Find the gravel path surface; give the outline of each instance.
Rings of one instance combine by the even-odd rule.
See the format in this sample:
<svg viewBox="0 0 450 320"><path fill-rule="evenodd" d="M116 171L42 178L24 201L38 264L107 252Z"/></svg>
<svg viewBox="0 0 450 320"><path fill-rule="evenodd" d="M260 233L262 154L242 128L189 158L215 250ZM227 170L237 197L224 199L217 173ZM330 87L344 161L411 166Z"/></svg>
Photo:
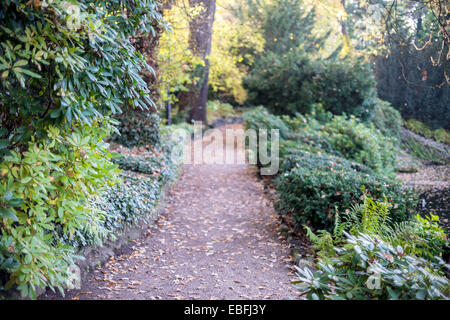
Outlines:
<svg viewBox="0 0 450 320"><path fill-rule="evenodd" d="M66 294L66 299L299 299L298 293L289 283L296 278L292 269L292 263L287 242L280 236L277 216L270 201L265 197L263 184L256 178L255 169L248 165L185 165L183 174L168 195L166 208L154 227L150 227L146 236L133 244L131 252L111 259L106 265L91 272L83 282L81 290L72 290ZM62 299L55 295L49 299Z"/></svg>

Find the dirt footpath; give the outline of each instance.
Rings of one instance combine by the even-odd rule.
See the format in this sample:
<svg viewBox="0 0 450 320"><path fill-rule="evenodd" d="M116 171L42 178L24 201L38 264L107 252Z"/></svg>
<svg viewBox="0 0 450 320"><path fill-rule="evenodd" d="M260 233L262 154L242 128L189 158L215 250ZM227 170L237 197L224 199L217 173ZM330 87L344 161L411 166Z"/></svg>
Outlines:
<svg viewBox="0 0 450 320"><path fill-rule="evenodd" d="M73 290L66 295L66 299L299 299L298 293L289 283L295 279L288 245L280 235L277 215L270 202L265 196L262 183L257 179L254 168L246 164L220 165L197 164L199 165L185 165L184 172L167 197L167 205L165 211L154 226L150 227L147 236L134 243L131 253L111 259L106 265L91 272L82 284L81 290ZM52 299L62 299L55 295Z"/></svg>

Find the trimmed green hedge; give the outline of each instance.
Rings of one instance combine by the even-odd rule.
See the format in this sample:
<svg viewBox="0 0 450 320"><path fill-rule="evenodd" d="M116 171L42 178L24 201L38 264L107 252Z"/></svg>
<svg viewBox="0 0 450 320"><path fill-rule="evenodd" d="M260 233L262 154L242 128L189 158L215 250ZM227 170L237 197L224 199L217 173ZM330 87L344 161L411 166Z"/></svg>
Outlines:
<svg viewBox="0 0 450 320"><path fill-rule="evenodd" d="M413 212L417 202L416 197L408 191L402 189L401 184L390 176L386 177L376 173L371 169L360 164L339 157L323 154L314 154L300 151L286 157L281 166L281 171L276 184L279 195L279 200L276 206L279 212L283 214L292 214L298 224L306 224L315 228L331 230L334 224L335 213L350 210L352 206L358 203L366 190L372 198L382 200L385 195L388 202L393 205L392 214L394 221L400 221L408 219Z"/></svg>

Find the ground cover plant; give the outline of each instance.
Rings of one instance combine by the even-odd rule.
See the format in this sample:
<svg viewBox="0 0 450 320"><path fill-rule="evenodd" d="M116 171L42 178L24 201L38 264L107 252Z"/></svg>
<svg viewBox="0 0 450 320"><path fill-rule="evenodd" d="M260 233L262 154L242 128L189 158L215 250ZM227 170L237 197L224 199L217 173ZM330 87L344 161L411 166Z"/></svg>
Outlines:
<svg viewBox="0 0 450 320"><path fill-rule="evenodd" d="M410 119L405 122L405 127L412 131L425 137L429 139L433 139L438 142L443 143L450 145L450 134L447 130L443 128L439 128L434 130L429 127L424 123L418 120Z"/></svg>

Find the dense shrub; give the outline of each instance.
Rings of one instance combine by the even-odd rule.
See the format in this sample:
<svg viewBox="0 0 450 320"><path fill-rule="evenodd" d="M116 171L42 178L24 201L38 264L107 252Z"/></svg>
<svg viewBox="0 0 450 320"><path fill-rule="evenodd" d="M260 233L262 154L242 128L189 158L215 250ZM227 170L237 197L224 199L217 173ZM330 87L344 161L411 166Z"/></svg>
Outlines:
<svg viewBox="0 0 450 320"><path fill-rule="evenodd" d="M153 175L158 180L164 182L172 180L177 171L177 164L172 157L173 147L171 141L164 141L156 148L150 151L137 155L120 155L112 158L112 162L118 165L119 169Z"/></svg>
<svg viewBox="0 0 450 320"><path fill-rule="evenodd" d="M350 115L354 115L364 120L370 119L373 115L374 108L376 103L376 82L371 69L369 65L359 61L348 60L338 60L324 63L315 76L314 81L314 90L313 95L319 98L317 102L321 102L326 110L334 114L339 115L345 113Z"/></svg>
<svg viewBox="0 0 450 320"><path fill-rule="evenodd" d="M265 105L272 113L293 115L298 112L303 113L309 112L312 104L316 101L316 96L313 87L313 79L316 74L315 66L303 50L293 50L281 55L271 52L264 54L256 63L253 69L244 81L244 85L248 92L248 103L255 105Z"/></svg>
<svg viewBox="0 0 450 320"><path fill-rule="evenodd" d="M138 172L149 174L153 174L154 170L151 162L145 161L146 160L142 158L144 157L132 156L126 156L122 155L112 158L112 162L118 165L119 169Z"/></svg>
<svg viewBox="0 0 450 320"><path fill-rule="evenodd" d="M24 296L34 297L36 288L49 286L61 289L67 276L67 267L73 262L74 252L72 247L63 245L59 240L62 233L70 240L81 230L97 240L104 233L100 225L101 217L96 211L90 210L88 204L91 194L95 194L117 176L116 166L109 162L110 155L102 140L110 131L94 126L74 128L72 132L62 131L54 127L48 127L48 139L29 143L28 150L22 154L14 151L4 158L0 165L1 182L0 186L1 202L0 216L2 220L0 250L1 260L14 261L1 269L9 275L8 283L1 283L0 286L8 289L16 285ZM99 136L100 131L104 134Z"/></svg>
<svg viewBox="0 0 450 320"><path fill-rule="evenodd" d="M231 104L222 102L218 100L213 100L215 101L208 101L207 104L207 120L209 125L211 123L218 119L231 117L236 115L232 105Z"/></svg>
<svg viewBox="0 0 450 320"><path fill-rule="evenodd" d="M290 137L292 133L288 127L283 120L279 117L269 113L264 107L257 107L244 114L244 118L245 124L246 129L252 129L257 131L261 129L265 129L269 130L269 137L270 135L270 129L278 129L280 134L280 139L286 139Z"/></svg>
<svg viewBox="0 0 450 320"><path fill-rule="evenodd" d="M276 207L283 214L292 214L297 224L307 224L316 229L325 229L330 230L333 226L336 213L350 210L353 205L359 202L364 193L364 189L375 199L381 199L385 196L393 206L392 215L394 222L408 219L417 202L415 196L408 191L402 189L400 183L391 176L387 177L375 173L371 169L360 164L339 157L321 154L314 154L300 151L295 154L288 155L281 165L281 173L277 180L277 188L279 195L279 200Z"/></svg>
<svg viewBox="0 0 450 320"><path fill-rule="evenodd" d="M375 106L375 112L372 121L377 129L379 129L384 136L396 139L400 138L401 131L403 122L400 113L395 109L387 102L377 99L377 102Z"/></svg>
<svg viewBox="0 0 450 320"><path fill-rule="evenodd" d="M360 122L354 117L347 118L343 116L334 116L330 122L322 124L314 119L307 119L308 126L302 128L295 136L295 140L300 144L301 149L303 144L310 147L310 151L315 152L320 151L335 155L361 163L377 171L389 172L394 170L396 155L396 150L392 140L382 135L371 125L367 125Z"/></svg>
<svg viewBox="0 0 450 320"><path fill-rule="evenodd" d="M143 57L135 50L130 41L139 32L149 32L160 19L156 2L146 0L124 1L36 1L12 0L1 3L0 10L2 25L0 29L0 197L1 205L0 244L3 263L0 272L3 276L0 285L4 289L16 288L25 296L35 297L37 287L48 287L63 290L66 284L68 268L75 257L73 247L62 245L61 237L73 238L81 230L96 238L102 234L101 215L89 206L89 198L99 193L116 178L116 166L109 161L110 155L103 141L112 128L109 116L127 106L144 109L152 105L147 87L140 75L140 70L147 65Z"/></svg>
<svg viewBox="0 0 450 320"><path fill-rule="evenodd" d="M432 164L443 165L450 163L450 147L443 145L439 145L431 141L431 142L425 139L421 136L407 130L403 130L401 136L401 144L403 149L408 151L412 155L418 159Z"/></svg>
<svg viewBox="0 0 450 320"><path fill-rule="evenodd" d="M267 133L267 145L264 147L267 148L267 155L269 155L274 159L274 157L278 158L279 154L274 155L270 155L272 151L272 129L279 130L279 141L277 141L281 143L291 136L292 133L281 118L277 116L271 114L263 107L257 107L248 112L244 114L245 127L248 131L248 129L255 130L258 136L261 137L262 136L260 130ZM256 148L256 154L252 154L253 150L249 150L250 156L255 157L258 166L263 167L267 164L267 159L261 158L265 153L264 148L262 154L260 151L260 142L259 137ZM279 161L278 159L275 161Z"/></svg>
<svg viewBox="0 0 450 320"><path fill-rule="evenodd" d="M417 214L413 219L394 224L391 219L391 205L384 201L375 201L364 194L364 202L356 205L349 211L343 212L336 216L335 224L332 232L321 230L315 234L307 227L307 234L313 244L312 248L318 257L317 272L313 274L307 269L299 270L299 289L305 292L309 299L325 298L340 299L413 299L443 298L449 294L449 283L445 276L445 264L442 258L448 256L450 249L446 233L438 224L439 220L437 216L431 215L424 218ZM331 297L331 284L326 278L332 276L336 291Z"/></svg>
<svg viewBox="0 0 450 320"><path fill-rule="evenodd" d="M248 102L255 105L265 105L272 113L279 114L295 115L297 113L310 113L313 103L321 103L325 111L339 115L344 113L356 115L364 120L372 118L373 110L376 103L376 96L375 81L369 66L357 61L329 61L321 62L313 61L301 49L290 51L282 55L269 52L259 59L244 83L248 91Z"/></svg>
<svg viewBox="0 0 450 320"><path fill-rule="evenodd" d="M319 37L313 32L316 15L316 10L307 8L303 0L291 0L255 1L247 0L242 8L238 12L242 20L251 25L257 26L264 39L264 52L259 54L262 56L267 52L273 52L281 54L300 47L304 48L306 52L313 53L319 51L319 47L324 43L326 36Z"/></svg>
<svg viewBox="0 0 450 320"><path fill-rule="evenodd" d="M96 199L95 206L105 213L105 218L102 225L106 229L111 232L119 230L125 226L138 222L142 222L146 223L154 219L156 212L154 211L162 193L162 188L168 184L172 183L178 175L179 169L178 163L180 155L173 155L174 148L173 143L178 143L175 141L170 141L168 136L163 136L161 141L154 150L135 156L125 156L112 159L114 162L118 163L120 168L128 171L123 171L121 175L123 182L115 186L111 186Z"/></svg>
<svg viewBox="0 0 450 320"><path fill-rule="evenodd" d="M121 144L129 148L136 147L147 147L156 145L161 140L160 129L160 119L157 113L137 112L129 111L116 117L120 121L116 127L119 132L115 133L111 136L111 141Z"/></svg>

